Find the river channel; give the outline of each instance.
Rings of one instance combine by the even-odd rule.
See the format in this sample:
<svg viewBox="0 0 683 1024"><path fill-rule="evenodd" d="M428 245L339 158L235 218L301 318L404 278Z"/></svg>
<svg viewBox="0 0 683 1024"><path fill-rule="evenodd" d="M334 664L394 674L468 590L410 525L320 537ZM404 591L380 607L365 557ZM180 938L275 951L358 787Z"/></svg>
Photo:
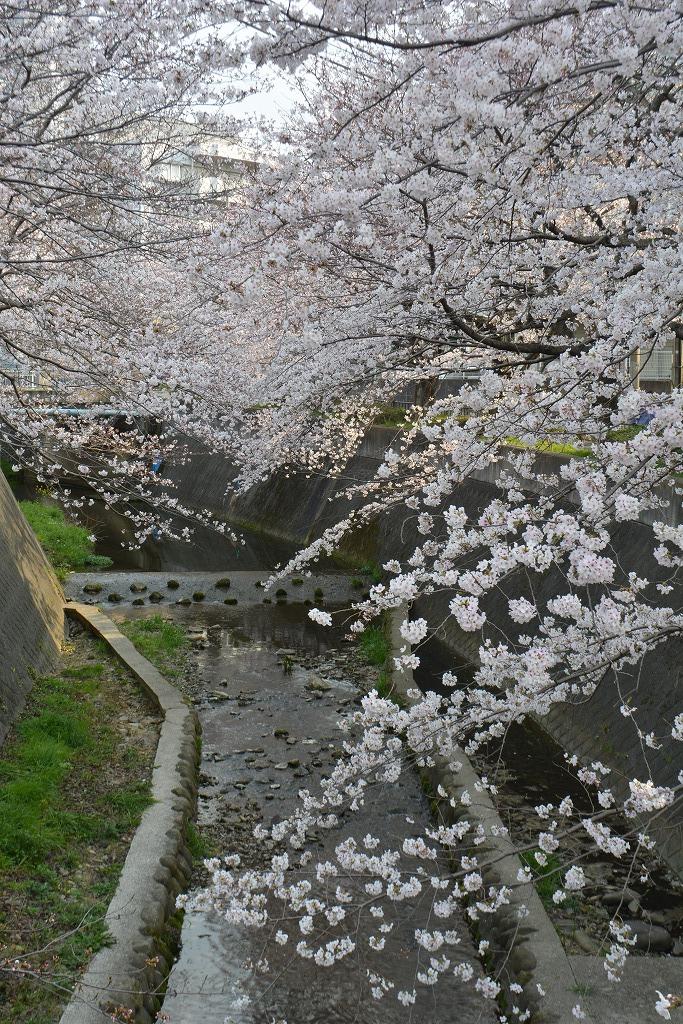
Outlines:
<svg viewBox="0 0 683 1024"><path fill-rule="evenodd" d="M328 775L341 751L343 737L339 725L359 703L364 674L340 630L330 631L311 623L304 604L264 605L253 601L228 608L218 602L173 609L194 638L187 686L202 726L202 748L198 819L199 829L219 842L224 852L238 852L245 866L264 865L275 849L272 843L258 844L251 833L258 820L271 825L293 811L301 787L315 791L320 779ZM357 943L355 954L326 972L299 957L293 949L302 937L295 922L276 920L270 928L256 932L229 923L216 911L188 910L183 919L180 954L170 976L163 1011L169 1024L270 1024L286 1020L290 1024L398 1024L409 1019L437 1024L492 1022L494 1018L471 987L449 976L433 989L416 984L416 972L428 968L430 955L416 945L415 930L429 921L433 890L427 885L416 899L394 904L385 919L392 927L387 958L363 949L366 935L380 935L377 921L367 910L354 914L352 933ZM319 835L314 855L324 857L346 835L377 835L388 845L400 847L405 837L419 835L431 815L416 775L409 771L397 785L372 792L363 809L331 834ZM454 964L465 959L479 969L474 945L464 921L455 921L461 942L449 954ZM369 994L371 974L381 974L396 989L379 1002ZM396 991L418 989L418 997L410 1015L396 999ZM159 609L118 608L114 615L150 615ZM284 929L291 937L284 947L273 940L277 929ZM332 589L330 577L315 580L316 584ZM258 968L267 959L267 974Z"/></svg>
<svg viewBox="0 0 683 1024"><path fill-rule="evenodd" d="M116 556L114 571L71 575L66 586L69 597L101 604L115 618L163 613L183 623L194 638L185 687L199 716L203 738L197 823L224 853L238 852L245 866L263 865L276 848L255 842L252 831L256 822L275 823L293 810L299 788L315 789L342 751L341 725L372 683L372 670L359 665L355 651L344 638L343 613L336 629L324 629L307 618L311 604L342 610L359 597L359 582L340 572L286 579L267 592L263 586L274 566L293 553L287 545L249 534L238 550L216 535L201 534L196 545L150 541L146 551L130 552L105 517L98 516L98 551ZM494 1021L493 1012L469 986L458 982L451 973L433 989L415 983L429 957L416 944L415 931L429 919L428 894L397 906L392 914L391 956L369 955L360 941L353 956L325 972L298 957L293 948L301 938L294 922L278 922L258 933L230 924L216 911L189 910L183 919L180 954L170 976L163 1011L168 1024L347 1024L358 1021L380 1024ZM564 916L549 907L567 950L574 955L604 951L612 909L605 899L627 890L633 915L661 927L670 939L663 952L681 945L683 901L680 887L658 871L641 893L613 860L576 851L592 881L583 904ZM537 730L515 726L508 735L506 749L481 760L480 769L494 775L505 796L505 822L527 842L538 828L534 806L570 789L561 751ZM375 834L392 846L422 832L431 812L416 777L406 772L400 783L370 796L363 811L329 837L320 836L316 854L322 854L346 835ZM438 688L440 673L453 662L452 654L434 644L427 648L416 681L424 689ZM450 955L453 963L465 959L480 970L472 938L463 920L456 923L461 942ZM379 1002L370 996L372 974L382 975L395 988ZM415 989L418 1001L408 1011L396 1001L395 991ZM354 925L360 940L377 922L363 914ZM278 927L292 933L284 947L272 940ZM207 880L196 872L195 887ZM258 968L267 959L267 974Z"/></svg>

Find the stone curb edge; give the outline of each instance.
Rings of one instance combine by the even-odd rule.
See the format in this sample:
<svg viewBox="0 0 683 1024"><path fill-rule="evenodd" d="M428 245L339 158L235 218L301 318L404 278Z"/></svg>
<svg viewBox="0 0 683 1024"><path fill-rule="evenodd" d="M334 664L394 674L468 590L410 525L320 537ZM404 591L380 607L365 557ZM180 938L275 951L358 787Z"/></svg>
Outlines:
<svg viewBox="0 0 683 1024"><path fill-rule="evenodd" d="M505 885L511 888L510 902L494 914L482 915L477 919L477 928L483 938L489 941L497 979L506 993L508 1005L515 1003L532 1011L534 1024L575 1024L572 1008L581 1001L577 993L577 980L559 937L533 885L519 885L516 874L523 865L508 836L504 824L467 755L459 747L456 758L463 766L456 776L445 758L435 757L434 766L422 770L434 792L439 785L456 801L455 809L444 803L441 814L447 825L465 818L483 826L488 839L480 848L489 858L480 867L486 885ZM388 627L391 662L406 645L400 634L400 625L409 615L408 606L390 610ZM414 687L412 669L391 673L393 688L408 707L418 702L407 694ZM461 804L460 799L465 789L471 794L472 803L466 807ZM522 985L523 993L515 995L508 990L511 983ZM518 915L518 909L522 903L528 912L522 920Z"/></svg>
<svg viewBox="0 0 683 1024"><path fill-rule="evenodd" d="M163 715L152 775L152 804L145 810L128 850L117 888L104 918L113 943L97 952L79 981L60 1020L60 1024L101 1024L110 1021L117 1008L133 1011L135 1024L152 1024L163 997L163 985L170 971L175 950L170 935L176 896L187 887L192 872L192 858L185 841L187 825L194 812L197 792L197 718L180 693L137 650L104 613L93 607L73 603L65 607L66 614L86 625L105 642L134 675Z"/></svg>

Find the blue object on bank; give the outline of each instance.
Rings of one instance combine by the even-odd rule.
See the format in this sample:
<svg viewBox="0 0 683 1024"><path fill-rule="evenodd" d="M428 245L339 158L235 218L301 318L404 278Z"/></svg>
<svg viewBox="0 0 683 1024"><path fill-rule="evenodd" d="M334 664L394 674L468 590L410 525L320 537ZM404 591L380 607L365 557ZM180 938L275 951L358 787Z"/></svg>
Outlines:
<svg viewBox="0 0 683 1024"><path fill-rule="evenodd" d="M648 410L643 410L635 417L630 421L632 425L638 425L647 426L654 418L654 414Z"/></svg>

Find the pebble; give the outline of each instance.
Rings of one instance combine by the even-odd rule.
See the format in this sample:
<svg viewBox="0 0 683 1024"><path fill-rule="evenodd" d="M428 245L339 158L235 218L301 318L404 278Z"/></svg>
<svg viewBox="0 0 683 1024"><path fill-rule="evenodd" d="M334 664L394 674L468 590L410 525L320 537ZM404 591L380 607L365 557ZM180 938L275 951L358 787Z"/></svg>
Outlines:
<svg viewBox="0 0 683 1024"><path fill-rule="evenodd" d="M639 901L638 893L627 887L626 888L613 891L607 891L601 895L601 901L604 906L610 908L614 908L625 905L633 901Z"/></svg>
<svg viewBox="0 0 683 1024"><path fill-rule="evenodd" d="M643 917L652 924L666 927L667 921L665 914L659 911L652 911L642 910Z"/></svg>
<svg viewBox="0 0 683 1024"><path fill-rule="evenodd" d="M594 940L588 933L580 929L573 932L573 938L576 943L583 951L592 954L599 952L599 943Z"/></svg>
<svg viewBox="0 0 683 1024"><path fill-rule="evenodd" d="M323 693L332 689L331 686L318 676L313 675L305 685L305 688L311 692L316 693Z"/></svg>
<svg viewBox="0 0 683 1024"><path fill-rule="evenodd" d="M647 951L668 953L673 945L673 939L666 929L658 925L651 925L645 921L628 919L623 922L630 927L632 934L636 940L636 948Z"/></svg>

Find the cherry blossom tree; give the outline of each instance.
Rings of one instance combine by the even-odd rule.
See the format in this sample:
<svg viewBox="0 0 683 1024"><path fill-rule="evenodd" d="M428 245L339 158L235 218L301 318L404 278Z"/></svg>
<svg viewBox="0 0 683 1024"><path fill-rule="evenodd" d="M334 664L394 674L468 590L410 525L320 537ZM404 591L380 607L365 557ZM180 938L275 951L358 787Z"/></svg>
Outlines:
<svg viewBox="0 0 683 1024"><path fill-rule="evenodd" d="M213 885L198 899L220 907L230 919L265 928L276 912L301 917L296 952L326 967L351 953L355 942L344 905L354 899L336 878L352 876L378 904L409 898L430 882L430 863L451 855L457 863L442 903L443 928L421 930L417 941L433 958L420 981L431 985L450 968L448 919L467 905L472 916L493 914L511 898L509 890L487 886L475 821L441 826L399 849L343 834L331 863L315 863L306 847L312 831L342 827L340 814L361 807L367 785L395 783L407 758L425 767L441 756L457 773L461 748L473 754L529 714L544 716L558 703L588 701L599 684L614 686L614 704L630 722L644 753L639 776L622 780L605 764L581 765L570 751L566 763L591 795L592 813L577 810L569 796L538 808L537 864L562 854L564 836L579 829L605 854L638 862L654 848L658 821L680 806L683 775L673 785L658 778L647 752L682 741L683 718L663 716L656 731L641 727L638 709L620 697L618 674L682 632L679 585L683 532L678 523L683 425L680 380L669 393L644 395L633 372L665 345L677 352L683 330L680 282L680 15L663 2L637 8L625 3L348 3L243 3L235 13L254 28L252 57L299 74L302 106L277 138L282 156L246 194L240 229L223 247L233 300L232 337L251 338L259 352L233 440L245 488L283 465L304 472L341 471L381 405L405 386L474 368L479 375L454 395L414 404L374 479L353 489L354 510L289 563L297 571L337 547L347 533L383 515L403 514L417 529L415 550L386 561L386 579L355 607L351 631L362 632L377 614L446 591L449 614L462 632L481 636L474 679L465 686L455 670L442 677L442 695L429 693L403 708L373 692L363 701L343 762L317 793L302 792L299 811L269 834L291 848L262 873L215 862ZM652 570L647 579L625 566L611 539L616 526L629 521L648 531ZM418 667L421 647L438 624L404 614L396 672ZM463 499L468 481L502 462L497 495L473 518ZM616 917L605 969L617 979L634 939ZM550 444L585 450L541 475L539 451ZM582 867L568 863L555 902L586 885ZM486 609L503 593L508 622L491 622ZM666 1018L676 999L653 994L653 1009ZM315 609L310 616L327 624L331 613ZM495 997L497 979L479 981ZM375 978L373 995L389 991ZM290 882L295 863L304 879Z"/></svg>
<svg viewBox="0 0 683 1024"><path fill-rule="evenodd" d="M165 526L175 501L145 481L147 446L191 436L236 461L244 489L278 469L340 473L384 401L417 384L421 392L374 478L354 490L354 511L298 555L288 569L307 566L365 523L389 514L403 515L416 529L415 549L386 560L386 576L354 610L350 630L361 633L379 612L400 612L403 645L394 670L414 669L436 623L402 611L419 598L446 593L449 618L481 641L473 677L466 685L455 670L444 675L441 688L402 707L372 692L356 716L344 759L316 793L302 792L298 812L274 828L271 838L289 845L264 871L240 871L233 857L213 865L213 884L199 897L240 922L264 928L278 915L296 918L296 953L329 967L355 950L349 903L381 920L382 907L432 886L431 863L454 864L435 886L438 923L417 930L416 941L430 958L418 982L430 986L448 971L457 915L484 918L511 903L510 887L486 884L486 840L473 816L439 824L398 848L347 832L370 784L393 785L411 760L424 767L443 757L457 775L463 748L472 755L529 714L546 715L557 703L586 701L606 681L643 750L642 772L625 780L599 762L583 766L570 750L566 761L590 796L592 811L578 810L568 795L538 808L537 865L565 856L557 902L585 886L585 875L566 850L567 835L584 832L598 849L646 870L660 820L680 804L682 785L658 778L648 752L683 739L681 712L649 730L619 692L618 673L682 632L678 577L683 555L683 529L678 523L683 425L681 387L645 398L635 375L662 346L680 348L680 13L662 0L638 7L619 0L558 4L543 0L455 4L440 0L225 3L211 14L198 2L17 8L6 17L3 81L3 288L0 327L5 348L50 373L59 402L74 388L99 388L126 413L144 412L165 422L168 437L131 440L128 458L115 452L74 467L112 502L124 501L136 476ZM227 212L156 179L149 167L195 132L226 130L199 114L212 104L216 73L248 60L297 75L302 103L271 140L274 154ZM3 392L1 414L17 460L40 458L43 475L58 474L65 447L113 446L102 427L65 431L56 417L27 408L10 387ZM652 571L647 578L625 567L611 537L622 522L647 530ZM474 517L465 502L467 482L498 464L497 495ZM634 939L615 916L606 972L617 978ZM332 861L317 864L307 843L319 828L343 829ZM440 398L422 384L465 369L478 373L457 394ZM538 450L551 443L587 450L542 474ZM502 982L458 964L459 977L494 999ZM252 34L249 49L212 29L232 18ZM380 972L370 991L412 1005L413 991L392 992ZM366 942L390 956L391 932L378 925ZM653 993L653 1011L666 1018L678 999ZM489 610L502 593L509 622L493 621ZM47 426L55 452L53 463L44 453ZM530 872L520 868L517 887L531 886ZM348 879L363 890L362 902L350 894Z"/></svg>
<svg viewBox="0 0 683 1024"><path fill-rule="evenodd" d="M61 475L94 486L108 504L124 507L131 497L151 496L149 468L153 456L167 441L134 426L142 418L182 425L183 412L199 393L206 409L216 396L210 351L220 338L220 322L207 313L221 303L201 277L214 226L229 223L229 196L217 177L211 192L202 191L197 177L176 181L163 169L179 154L189 159L203 151L209 163L215 142L230 136L235 122L226 111L239 86L228 90L223 76L235 63L228 29L200 3L79 3L67 1L4 7L0 108L2 112L2 152L0 159L2 263L0 272L0 412L4 456L34 469L42 483L57 487ZM134 514L141 540L155 524L169 527L178 502L156 488L153 512ZM43 398L16 385L16 365L29 367L39 375ZM131 419L125 434L112 430L98 414L107 408ZM58 410L76 405L90 407L91 415L65 418Z"/></svg>

